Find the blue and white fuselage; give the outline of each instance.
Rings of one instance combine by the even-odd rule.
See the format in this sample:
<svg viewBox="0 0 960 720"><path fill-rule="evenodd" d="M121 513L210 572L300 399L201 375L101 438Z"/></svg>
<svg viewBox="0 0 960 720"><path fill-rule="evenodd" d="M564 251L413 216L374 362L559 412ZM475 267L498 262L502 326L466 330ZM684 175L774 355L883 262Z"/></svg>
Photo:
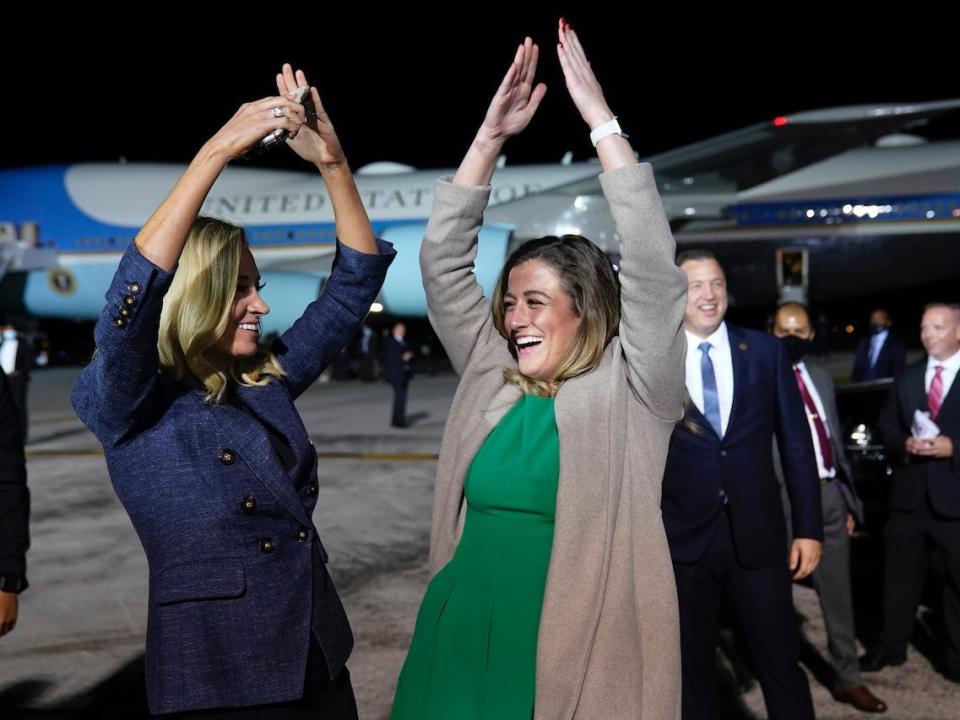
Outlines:
<svg viewBox="0 0 960 720"><path fill-rule="evenodd" d="M57 267L28 272L22 298L24 309L37 316L76 319L95 318L104 304L103 294L124 250L185 169L181 166L157 164L79 164L0 171L0 221L8 226L36 225L36 246L57 250ZM329 270L336 237L332 208L321 177L307 173L228 166L221 174L201 209L201 214L218 217L243 227L268 288L266 296L273 310L264 320L264 332L285 329L319 291ZM453 171L415 171L374 166L357 174L357 184L376 233L395 243L400 252L383 293L384 305L395 314L424 315L425 304L417 260L419 244L432 205L436 179ZM507 202L598 173L594 163L503 168L497 172L490 204ZM477 272L489 291L505 256L511 228L493 225L483 231Z"/></svg>

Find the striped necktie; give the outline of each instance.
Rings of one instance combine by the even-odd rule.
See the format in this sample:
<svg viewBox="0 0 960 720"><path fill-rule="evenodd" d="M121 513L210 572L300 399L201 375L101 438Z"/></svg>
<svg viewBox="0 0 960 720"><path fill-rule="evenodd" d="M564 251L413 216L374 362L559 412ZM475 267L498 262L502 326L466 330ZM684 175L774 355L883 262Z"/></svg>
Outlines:
<svg viewBox="0 0 960 720"><path fill-rule="evenodd" d="M931 419L936 420L942 405L943 399L943 382L942 373L945 367L941 365L935 366L935 373L932 379L927 399Z"/></svg>

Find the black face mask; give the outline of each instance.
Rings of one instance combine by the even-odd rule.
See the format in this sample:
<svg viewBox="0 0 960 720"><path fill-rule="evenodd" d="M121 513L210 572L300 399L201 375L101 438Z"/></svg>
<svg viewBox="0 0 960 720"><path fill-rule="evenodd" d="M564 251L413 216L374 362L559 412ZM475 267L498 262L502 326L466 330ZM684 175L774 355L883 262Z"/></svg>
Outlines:
<svg viewBox="0 0 960 720"><path fill-rule="evenodd" d="M871 324L870 327L870 331L873 335L879 334L887 329L886 325L876 324Z"/></svg>
<svg viewBox="0 0 960 720"><path fill-rule="evenodd" d="M812 345L812 341L793 335L788 335L781 338L788 356L793 364L799 363L809 352Z"/></svg>

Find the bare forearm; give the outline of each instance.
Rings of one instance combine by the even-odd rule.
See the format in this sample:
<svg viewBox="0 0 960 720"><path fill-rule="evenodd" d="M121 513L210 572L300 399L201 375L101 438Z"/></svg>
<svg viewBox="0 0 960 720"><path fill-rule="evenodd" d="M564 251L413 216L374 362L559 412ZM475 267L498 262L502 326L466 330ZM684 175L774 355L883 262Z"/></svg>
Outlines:
<svg viewBox="0 0 960 720"><path fill-rule="evenodd" d="M478 134L472 143L465 156L453 179L453 184L469 186L486 186L490 184L496 165L497 159L503 147L505 139L494 140L485 138Z"/></svg>
<svg viewBox="0 0 960 720"><path fill-rule="evenodd" d="M370 254L378 254L378 249L366 210L363 204L348 164L344 163L336 166L318 166L324 179L334 212L337 235L340 242L359 252Z"/></svg>
<svg viewBox="0 0 960 720"><path fill-rule="evenodd" d="M140 230L135 241L142 255L161 268L168 271L172 270L177 264L191 226L196 218L209 191L228 161L226 155L207 144L198 153L169 194Z"/></svg>
<svg viewBox="0 0 960 720"><path fill-rule="evenodd" d="M603 172L609 172L626 166L639 164L629 140L620 135L613 133L600 140L596 147L597 153Z"/></svg>

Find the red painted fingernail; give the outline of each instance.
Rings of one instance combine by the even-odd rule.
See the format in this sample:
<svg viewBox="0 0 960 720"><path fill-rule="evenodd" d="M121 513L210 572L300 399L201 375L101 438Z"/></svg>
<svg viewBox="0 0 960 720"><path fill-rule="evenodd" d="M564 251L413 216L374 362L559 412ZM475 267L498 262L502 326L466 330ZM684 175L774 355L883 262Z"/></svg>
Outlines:
<svg viewBox="0 0 960 720"><path fill-rule="evenodd" d="M562 42L558 44L562 50L564 47Z"/></svg>
<svg viewBox="0 0 960 720"><path fill-rule="evenodd" d="M561 17L560 20L561 31L565 31L567 23L565 19L566 18Z"/></svg>

